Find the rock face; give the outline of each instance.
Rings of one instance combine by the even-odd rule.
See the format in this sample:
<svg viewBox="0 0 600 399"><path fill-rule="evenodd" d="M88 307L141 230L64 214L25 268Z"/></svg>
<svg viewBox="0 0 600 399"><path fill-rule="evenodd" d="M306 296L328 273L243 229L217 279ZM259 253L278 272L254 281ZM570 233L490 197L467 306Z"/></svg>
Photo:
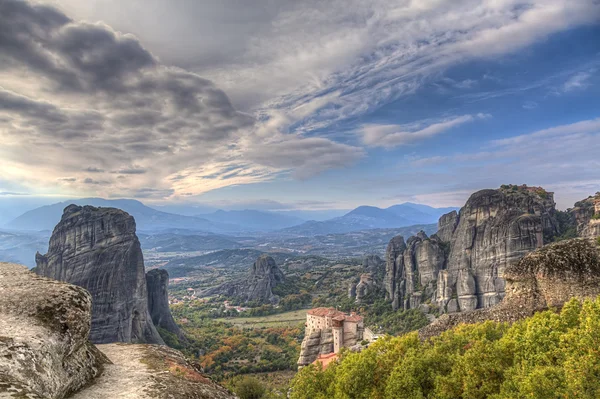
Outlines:
<svg viewBox="0 0 600 399"><path fill-rule="evenodd" d="M92 321L90 339L93 343L132 342L165 344L152 323L147 304L148 298L142 252L135 232L136 226L133 217L123 211L113 208L104 208L70 205L65 210L50 239L49 250L46 255L36 254L36 273L56 280L68 282L87 289L92 294Z"/></svg>
<svg viewBox="0 0 600 399"><path fill-rule="evenodd" d="M153 269L146 274L148 297L148 307L152 322L157 327L159 327L173 334L177 335L181 340L185 337L175 322L170 312L168 298L168 291L169 275L167 271L163 269Z"/></svg>
<svg viewBox="0 0 600 399"><path fill-rule="evenodd" d="M450 313L494 306L504 297L505 289L504 270L530 252L542 246L546 240L559 234L559 225L555 215L553 195L538 187L516 186L504 186L496 190L482 190L472 195L458 214L454 211L441 217L438 226L439 232L429 238L422 232L408 240L404 246L402 237L394 237L387 249L386 284L387 297L395 308L410 309L419 307L420 303L431 303L438 306L440 311Z"/></svg>
<svg viewBox="0 0 600 399"><path fill-rule="evenodd" d="M97 346L113 363L107 365L103 374L93 384L74 395L71 399L99 399L122 398L149 399L236 399L235 395L200 373L198 367L188 362L180 352L164 346L132 344L106 344Z"/></svg>
<svg viewBox="0 0 600 399"><path fill-rule="evenodd" d="M506 297L501 303L493 307L460 313L444 315L419 331L420 338L425 339L439 334L462 323L470 324L488 320L503 322L513 322L530 316L535 312L552 308L559 308L572 298L594 298L600 295L600 248L597 243L587 239L572 239L548 245L527 255L519 262L511 265L505 270L506 288Z"/></svg>
<svg viewBox="0 0 600 399"><path fill-rule="evenodd" d="M284 276L273 258L267 255L261 255L253 265L247 282L248 286L246 294L246 297L249 302L277 302L278 298L273 294L272 289L278 285L284 282Z"/></svg>
<svg viewBox="0 0 600 399"><path fill-rule="evenodd" d="M600 191L595 196L587 198L587 199L577 202L574 207L570 212L576 224L578 236L590 238L600 237Z"/></svg>
<svg viewBox="0 0 600 399"><path fill-rule="evenodd" d="M368 255L363 260L363 271L365 272L351 282L348 291L348 298L355 299L358 304L370 293L377 292L383 288L385 273L385 263L378 255Z"/></svg>
<svg viewBox="0 0 600 399"><path fill-rule="evenodd" d="M332 327L319 330L313 331L306 336L301 344L300 355L298 362L299 367L307 366L316 360L320 354L328 354L334 352L334 340Z"/></svg>
<svg viewBox="0 0 600 399"><path fill-rule="evenodd" d="M90 326L91 295L82 288L40 277L32 273L24 266L0 262L0 397L45 398L64 398L89 383L102 372L104 366L110 361L88 341Z"/></svg>
<svg viewBox="0 0 600 399"><path fill-rule="evenodd" d="M249 272L248 277L237 281L229 282L213 288L201 292L199 296L222 295L239 298L247 302L266 303L270 303L274 304L279 302L279 297L273 293L272 289L285 281L285 277L277 265L274 259L267 255L261 255L254 263Z"/></svg>

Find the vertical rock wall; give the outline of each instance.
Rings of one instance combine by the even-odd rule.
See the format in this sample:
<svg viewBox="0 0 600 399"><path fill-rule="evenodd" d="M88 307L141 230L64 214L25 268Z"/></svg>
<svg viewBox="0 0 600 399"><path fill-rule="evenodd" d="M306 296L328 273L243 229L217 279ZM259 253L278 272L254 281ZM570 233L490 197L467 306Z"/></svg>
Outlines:
<svg viewBox="0 0 600 399"><path fill-rule="evenodd" d="M482 190L473 194L458 214L454 211L441 217L438 226L438 233L428 238L423 232L407 240L405 248L400 244L404 242L403 237L396 237L390 242L386 256L386 291L394 309L415 309L424 301L438 306L441 312L453 312L493 306L503 298L505 289L503 273L507 266L514 264L528 253L542 246L544 242L559 234L559 225L555 215L555 206L552 194L538 187L514 186L504 186L496 190Z"/></svg>
<svg viewBox="0 0 600 399"><path fill-rule="evenodd" d="M135 233L136 227L133 217L123 211L113 208L104 208L70 205L65 210L50 239L49 248L47 255L36 254L36 273L56 280L68 282L87 289L92 294L92 323L90 340L95 343L128 342L165 344L152 323L147 304L148 296L143 259L140 243Z"/></svg>

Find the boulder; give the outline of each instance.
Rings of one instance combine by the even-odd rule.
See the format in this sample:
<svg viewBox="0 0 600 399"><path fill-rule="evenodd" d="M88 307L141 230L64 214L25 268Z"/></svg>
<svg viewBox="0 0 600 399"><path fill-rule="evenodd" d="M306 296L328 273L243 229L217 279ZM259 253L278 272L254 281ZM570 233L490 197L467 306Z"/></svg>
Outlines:
<svg viewBox="0 0 600 399"><path fill-rule="evenodd" d="M24 266L0 262L0 397L45 398L56 399L66 397L92 382L110 361L88 341L90 329L92 299L89 293L82 288L41 277L32 273Z"/></svg>
<svg viewBox="0 0 600 399"><path fill-rule="evenodd" d="M147 306L148 297L143 257L133 217L120 209L70 205L64 211L62 218L55 228L50 239L48 253L44 255L37 254L35 271L40 275L80 286L88 290L92 297L92 322L90 339L93 343L132 342L165 344L153 324Z"/></svg>

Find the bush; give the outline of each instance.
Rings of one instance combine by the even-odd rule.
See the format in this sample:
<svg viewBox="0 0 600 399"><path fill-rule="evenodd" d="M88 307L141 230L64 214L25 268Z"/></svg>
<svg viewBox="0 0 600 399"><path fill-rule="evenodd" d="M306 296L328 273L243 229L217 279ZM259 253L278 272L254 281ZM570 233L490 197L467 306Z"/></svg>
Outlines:
<svg viewBox="0 0 600 399"><path fill-rule="evenodd" d="M235 384L234 391L238 395L240 399L262 399L266 393L266 389L261 382L254 378L250 377L245 377Z"/></svg>

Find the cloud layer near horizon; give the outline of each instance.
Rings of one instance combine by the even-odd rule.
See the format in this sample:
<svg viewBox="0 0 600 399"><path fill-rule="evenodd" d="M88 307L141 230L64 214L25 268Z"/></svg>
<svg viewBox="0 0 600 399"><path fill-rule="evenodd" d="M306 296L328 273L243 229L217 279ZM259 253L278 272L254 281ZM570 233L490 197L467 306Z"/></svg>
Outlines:
<svg viewBox="0 0 600 399"><path fill-rule="evenodd" d="M327 170L351 166L368 154L368 147L399 147L425 141L452 128L489 117L485 114L443 115L427 122L413 121L412 125L364 123L356 136L339 138L337 126L364 116L417 89L450 67L473 59L499 56L519 50L556 32L597 21L600 7L596 0L526 0L402 1L380 0L284 1L256 17L256 26L243 26L246 38L242 42L216 37L215 42L224 44L222 57L204 61L201 54L189 54L185 69L168 66L134 36L117 31L106 24L74 20L64 12L48 6L16 0L0 1L0 166L3 180L17 182L26 188L59 193L112 197L169 198L192 196L221 187L266 181L282 176L306 179ZM586 86L589 73L565 82L564 92ZM166 19L154 29L164 36L174 22ZM61 6L86 7L77 0L53 0ZM454 84L456 88L468 89L475 83L468 79ZM273 2L262 1L254 8L265 9ZM153 7L137 1L132 3L144 10ZM202 1L187 7L210 7ZM180 41L192 43L189 34ZM223 0L224 8L236 4ZM103 2L118 8L113 0Z"/></svg>

